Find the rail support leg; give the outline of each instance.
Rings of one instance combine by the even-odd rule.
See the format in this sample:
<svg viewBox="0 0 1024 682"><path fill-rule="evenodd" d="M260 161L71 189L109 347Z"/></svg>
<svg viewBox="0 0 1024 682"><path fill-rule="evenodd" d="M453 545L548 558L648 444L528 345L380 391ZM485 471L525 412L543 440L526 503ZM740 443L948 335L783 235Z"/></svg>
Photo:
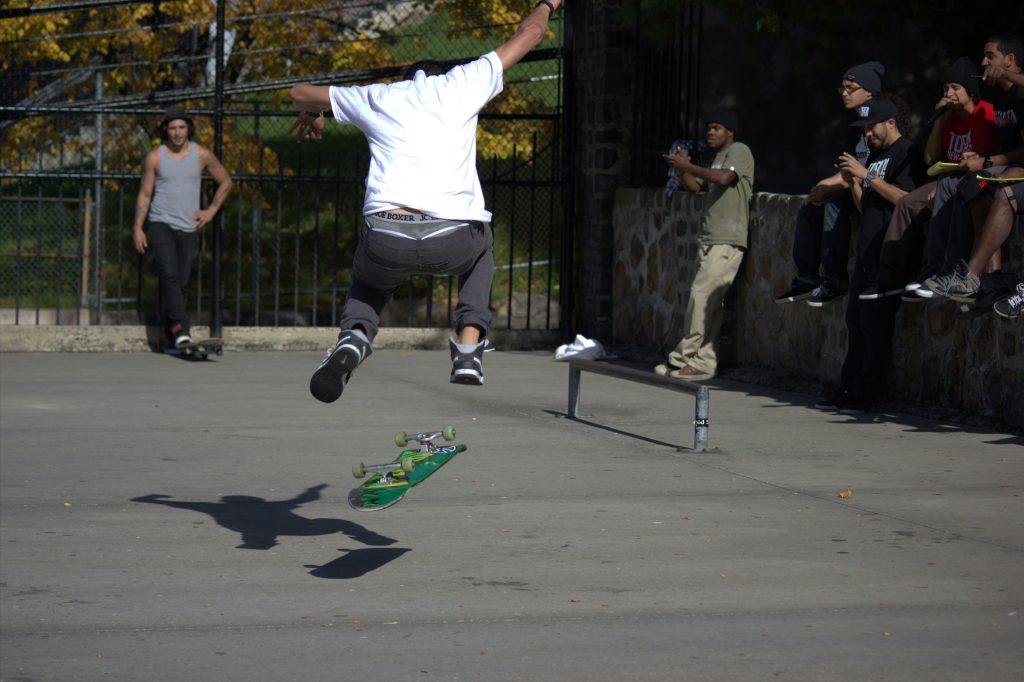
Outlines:
<svg viewBox="0 0 1024 682"><path fill-rule="evenodd" d="M570 366L568 388L568 401L567 414L569 418L573 419L577 418L580 405L580 396L581 370Z"/></svg>
<svg viewBox="0 0 1024 682"><path fill-rule="evenodd" d="M694 427L694 451L698 452L702 452L706 451L708 444L709 418L709 388L705 386L700 386L697 391L696 396Z"/></svg>

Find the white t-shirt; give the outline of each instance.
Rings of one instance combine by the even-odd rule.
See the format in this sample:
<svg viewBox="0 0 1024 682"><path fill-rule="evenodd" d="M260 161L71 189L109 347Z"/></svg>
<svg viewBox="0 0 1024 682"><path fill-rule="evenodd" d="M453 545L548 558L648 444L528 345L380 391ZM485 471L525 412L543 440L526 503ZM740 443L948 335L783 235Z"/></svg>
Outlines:
<svg viewBox="0 0 1024 682"><path fill-rule="evenodd" d="M492 52L470 63L455 67L446 74L428 77L421 71L410 81L347 87L331 86L328 91L336 121L353 124L367 136L371 155L364 206L364 214L404 207L416 209L438 218L489 222L492 216L485 208L483 195L476 168L476 131L478 110L503 90L502 65L496 53Z"/></svg>

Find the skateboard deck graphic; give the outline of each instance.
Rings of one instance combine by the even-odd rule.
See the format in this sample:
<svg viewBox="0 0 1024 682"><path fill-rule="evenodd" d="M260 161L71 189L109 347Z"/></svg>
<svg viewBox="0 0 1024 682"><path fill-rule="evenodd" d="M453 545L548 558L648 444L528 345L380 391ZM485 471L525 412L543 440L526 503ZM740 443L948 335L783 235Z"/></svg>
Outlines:
<svg viewBox="0 0 1024 682"><path fill-rule="evenodd" d="M437 447L434 442L438 437L451 442L455 437L455 429L450 426L441 430L416 434L397 433L395 439L396 445L403 448L410 442L418 442L420 446L418 450L405 449L392 461L384 464L370 465L359 463L353 466L353 475L357 478L369 477L365 482L350 491L348 498L349 506L359 511L377 511L396 505L410 490L431 476L459 453L467 449L464 444Z"/></svg>
<svg viewBox="0 0 1024 682"><path fill-rule="evenodd" d="M214 353L219 356L223 354L223 340L219 338L211 338L191 342L176 348L167 349L166 353L177 355L189 359L207 360L210 353Z"/></svg>

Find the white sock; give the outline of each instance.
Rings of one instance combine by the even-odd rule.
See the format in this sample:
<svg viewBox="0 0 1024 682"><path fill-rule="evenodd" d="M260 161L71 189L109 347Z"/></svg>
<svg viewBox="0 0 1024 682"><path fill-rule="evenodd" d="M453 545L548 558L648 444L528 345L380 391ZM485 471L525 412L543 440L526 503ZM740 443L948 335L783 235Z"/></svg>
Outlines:
<svg viewBox="0 0 1024 682"><path fill-rule="evenodd" d="M460 353L472 353L478 348L487 342L483 340L475 344L465 344L459 343L453 339L453 341Z"/></svg>

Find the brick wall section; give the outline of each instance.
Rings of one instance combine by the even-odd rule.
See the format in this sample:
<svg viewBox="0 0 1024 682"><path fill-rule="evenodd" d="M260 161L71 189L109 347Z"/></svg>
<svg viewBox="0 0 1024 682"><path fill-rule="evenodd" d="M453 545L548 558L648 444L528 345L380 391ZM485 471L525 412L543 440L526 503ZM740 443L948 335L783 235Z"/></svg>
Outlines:
<svg viewBox="0 0 1024 682"><path fill-rule="evenodd" d="M576 7L573 12L574 30L573 68L577 85L575 96L576 173L575 236L575 327L572 331L599 338L609 336L612 317L612 297L608 275L613 259L612 213L616 188L623 185L629 170L629 132L632 127L629 80L633 70L629 38L624 31L620 0L593 0Z"/></svg>
<svg viewBox="0 0 1024 682"><path fill-rule="evenodd" d="M953 303L930 303L902 305L897 320L891 388L892 396L917 403L958 409L981 416L998 418L1015 427L1024 427L1024 322L988 314L971 320L957 320ZM845 303L818 310L802 304L777 305L772 298L786 288L794 273L791 262L793 224L802 196L760 193L751 198L751 245L734 287L732 323L734 349L729 353L738 365L762 368L828 383L837 383L846 348ZM692 278L696 239L704 198L678 193L669 196L660 188L620 189L616 194L614 212L614 262L612 270L612 341L619 346L673 348L681 333L682 313ZM1024 272L1024 238L1018 228L1004 248L1005 267Z"/></svg>

